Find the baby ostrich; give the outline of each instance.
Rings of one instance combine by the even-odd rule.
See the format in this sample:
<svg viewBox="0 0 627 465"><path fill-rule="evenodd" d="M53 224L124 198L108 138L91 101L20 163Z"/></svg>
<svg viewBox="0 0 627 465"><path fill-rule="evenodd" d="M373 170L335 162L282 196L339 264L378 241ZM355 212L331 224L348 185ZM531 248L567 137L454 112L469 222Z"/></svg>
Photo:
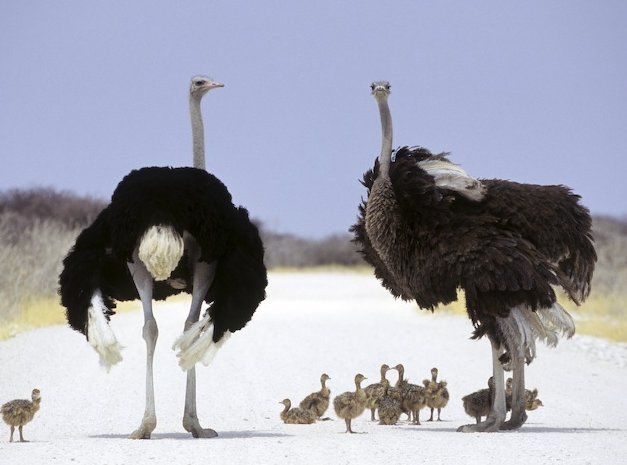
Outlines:
<svg viewBox="0 0 627 465"><path fill-rule="evenodd" d="M411 421L412 411L406 408L406 406L404 402L404 398L407 393L409 386L409 382L404 379L404 366L401 364L397 364L394 368L398 373L398 379L394 387L389 389L389 395L395 399L400 405L403 413L407 414L409 420Z"/></svg>
<svg viewBox="0 0 627 465"><path fill-rule="evenodd" d="M427 405L427 395L426 388L414 384L408 383L404 391L401 407L404 412L409 412L410 421L413 415L413 423L420 426L419 411Z"/></svg>
<svg viewBox="0 0 627 465"><path fill-rule="evenodd" d="M438 370L435 366L431 371L432 377L430 382L425 383L427 400L427 405L430 409L431 413L430 417L428 421L433 421L434 408L438 410L438 421L441 421L440 417L441 409L447 405L449 398L449 394L446 387L447 385L446 381L437 382Z"/></svg>
<svg viewBox="0 0 627 465"><path fill-rule="evenodd" d="M489 415L492 402L492 398L494 394L494 380L491 376L488 381L488 389L482 389L465 396L462 399L464 410L470 416L476 419L476 423L480 424L482 417L486 417Z"/></svg>
<svg viewBox="0 0 627 465"><path fill-rule="evenodd" d="M3 419L5 423L10 426L10 441L12 443L15 427L18 427L20 442L27 442L23 436L23 426L30 422L33 418L36 412L39 410L41 401L40 392L38 389L33 389L31 399L31 401L24 399L19 399L8 402L3 405L0 410Z"/></svg>
<svg viewBox="0 0 627 465"><path fill-rule="evenodd" d="M433 421L433 417L434 409L437 409L437 421L441 421L440 414L441 416L441 410L448 404L449 398L449 394L446 381L442 381L437 383L430 382L426 393L427 401L427 405L431 410L431 418L427 421Z"/></svg>
<svg viewBox="0 0 627 465"><path fill-rule="evenodd" d="M525 389L525 410L530 411L536 410L539 407L544 405L541 400L537 398L538 394L538 390L536 389L531 390ZM509 377L506 382L506 387L505 391L506 397L506 409L508 412L511 410L512 398L512 393L513 379Z"/></svg>
<svg viewBox="0 0 627 465"><path fill-rule="evenodd" d="M279 403L284 405L284 409L280 415L281 420L286 424L313 424L316 420L316 415L313 411L307 410L300 408L294 408L290 409L291 405L291 401L289 399L285 399Z"/></svg>
<svg viewBox="0 0 627 465"><path fill-rule="evenodd" d="M398 421L402 412L400 404L392 397L388 393L390 388L389 383L383 385L383 392L377 403L379 419L379 425L395 425Z"/></svg>
<svg viewBox="0 0 627 465"><path fill-rule="evenodd" d="M352 419L356 418L362 414L366 407L367 397L364 391L361 387L361 382L367 378L361 374L357 374L354 380L356 388L355 392L346 392L335 397L333 404L337 416L345 420L346 426L346 433L354 433L351 428L351 423Z"/></svg>
<svg viewBox="0 0 627 465"><path fill-rule="evenodd" d="M364 389L367 397L367 408L371 410L371 420L376 421L375 415L375 411L377 407L379 401L384 394L384 391L387 392L385 388L389 387L389 382L386 377L386 373L391 369L387 364L383 364L380 369L380 382L371 384Z"/></svg>
<svg viewBox="0 0 627 465"><path fill-rule="evenodd" d="M321 390L311 394L301 401L299 406L301 409L310 411L315 414L317 418L321 418L328 408L330 399L330 391L326 386L325 382L331 378L325 373L323 373L320 378L321 386Z"/></svg>

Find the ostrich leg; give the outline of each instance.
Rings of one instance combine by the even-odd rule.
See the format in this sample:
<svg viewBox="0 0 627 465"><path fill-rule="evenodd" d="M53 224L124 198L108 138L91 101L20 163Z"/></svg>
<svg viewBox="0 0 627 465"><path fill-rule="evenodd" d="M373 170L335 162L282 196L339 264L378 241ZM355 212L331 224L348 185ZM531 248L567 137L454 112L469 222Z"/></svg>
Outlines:
<svg viewBox="0 0 627 465"><path fill-rule="evenodd" d="M524 369L524 357L517 356L512 360L513 364L513 375L512 398L512 411L510 419L501 425L501 430L511 430L520 428L527 421L525 392Z"/></svg>
<svg viewBox="0 0 627 465"><path fill-rule="evenodd" d="M484 422L476 424L461 425L458 429L459 432L494 432L499 430L504 421L506 413L504 382L504 373L503 368L499 359L501 352L500 346L491 340L492 348L493 376L495 389L494 398L489 415Z"/></svg>
<svg viewBox="0 0 627 465"><path fill-rule="evenodd" d="M15 427L13 426L11 426L10 431L10 441L8 442L13 442L13 438Z"/></svg>
<svg viewBox="0 0 627 465"><path fill-rule="evenodd" d="M199 319L202 303L213 280L215 274L216 262L209 264L202 262L196 261L194 265L193 282L192 301L189 314L186 321L184 330L186 331ZM216 437L217 433L211 429L206 429L202 428L197 417L196 396L196 378L195 367L192 367L187 373L187 378L185 402L183 421L183 426L185 430L192 433L193 437L198 438L209 438ZM200 257L198 252L196 258Z"/></svg>
<svg viewBox="0 0 627 465"><path fill-rule="evenodd" d="M152 312L152 302L153 278L140 260L136 252L134 255L134 263L128 263L129 269L141 300L144 314L143 337L146 343L147 352L146 373L146 404L143 418L140 427L128 436L132 439L149 439L156 426L156 420L153 379L153 361L155 348L158 335L158 328Z"/></svg>

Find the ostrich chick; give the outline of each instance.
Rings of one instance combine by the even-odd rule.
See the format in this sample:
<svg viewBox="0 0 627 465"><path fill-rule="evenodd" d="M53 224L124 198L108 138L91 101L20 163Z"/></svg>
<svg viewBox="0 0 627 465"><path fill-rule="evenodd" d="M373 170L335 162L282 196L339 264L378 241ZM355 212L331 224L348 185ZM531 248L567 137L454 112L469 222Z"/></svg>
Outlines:
<svg viewBox="0 0 627 465"><path fill-rule="evenodd" d="M375 415L375 411L378 407L378 403L383 396L386 388L389 387L389 382L386 377L386 373L391 369L387 364L383 364L380 369L380 382L371 384L364 389L367 397L367 407L371 412L371 420L376 421Z"/></svg>
<svg viewBox="0 0 627 465"><path fill-rule="evenodd" d="M397 364L394 368L398 373L398 379L394 387L389 389L389 395L393 397L401 406L403 413L407 414L409 419L411 420L411 411L406 409L403 401L409 387L409 382L404 379L404 366L401 364Z"/></svg>
<svg viewBox="0 0 627 465"><path fill-rule="evenodd" d="M492 396L494 388L494 382L491 376L488 381L488 389L482 389L472 393L462 398L462 400L465 412L470 416L476 419L476 423L479 424L483 416L487 417L490 412L492 401Z"/></svg>
<svg viewBox="0 0 627 465"><path fill-rule="evenodd" d="M427 404L427 392L425 387L409 383L408 382L404 391L401 406L402 411L406 413L409 411L410 421L413 415L413 423L420 426L419 414L420 410L424 408Z"/></svg>
<svg viewBox="0 0 627 465"><path fill-rule="evenodd" d="M383 386L383 392L377 403L379 420L379 425L395 425L398 421L402 412L401 407L398 401L388 394L388 390L390 389L389 384Z"/></svg>
<svg viewBox="0 0 627 465"><path fill-rule="evenodd" d="M30 422L33 418L36 412L39 410L41 401L40 392L38 389L33 389L31 399L31 401L24 399L19 399L8 402L3 405L0 410L3 419L5 423L10 426L10 441L12 443L15 427L18 427L20 438L20 442L27 442L23 437L23 426Z"/></svg>
<svg viewBox="0 0 627 465"><path fill-rule="evenodd" d="M536 389L531 390L525 389L525 410L532 411L543 405L542 401L537 398L538 394L538 390ZM511 410L512 400L512 391L513 379L509 377L506 382L506 387L505 391L506 395L506 409L508 412Z"/></svg>
<svg viewBox="0 0 627 465"><path fill-rule="evenodd" d="M309 395L302 400L299 405L300 409L311 411L313 413L319 418L325 413L328 408L330 399L330 391L326 386L325 382L331 378L325 373L323 373L320 378L321 386L321 390L313 393Z"/></svg>
<svg viewBox="0 0 627 465"><path fill-rule="evenodd" d="M334 398L333 405L337 416L345 420L346 426L346 433L354 433L351 428L351 420L362 414L366 407L367 397L365 392L361 387L361 382L367 378L361 374L357 374L354 379L356 388L354 392L346 392L341 394Z"/></svg>
<svg viewBox="0 0 627 465"><path fill-rule="evenodd" d="M440 415L441 413L441 409L445 407L449 400L449 394L446 381L437 382L438 370L435 366L431 371L432 378L427 387L427 405L432 412L428 421L433 421L434 409L437 409L438 415L438 421L441 421Z"/></svg>
<svg viewBox="0 0 627 465"><path fill-rule="evenodd" d="M312 411L299 408L291 408L291 402L289 399L285 399L279 403L284 405L284 410L280 414L280 418L286 424L313 424L316 420L316 415Z"/></svg>

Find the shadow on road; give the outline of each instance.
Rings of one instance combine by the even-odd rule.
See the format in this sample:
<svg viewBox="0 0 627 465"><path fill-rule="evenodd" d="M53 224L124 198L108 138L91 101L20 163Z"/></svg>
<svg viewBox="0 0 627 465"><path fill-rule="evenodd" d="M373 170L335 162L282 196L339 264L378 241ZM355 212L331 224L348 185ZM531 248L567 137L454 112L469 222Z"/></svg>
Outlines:
<svg viewBox="0 0 627 465"><path fill-rule="evenodd" d="M240 439L260 437L289 437L290 435L265 431L257 431L246 430L242 431L218 431L218 438L210 438L214 440L227 439ZM188 440L198 440L192 437L190 433L172 433L153 433L151 436L151 440L169 439ZM128 439L128 434L100 434L96 435L90 435L89 438L108 439Z"/></svg>
<svg viewBox="0 0 627 465"><path fill-rule="evenodd" d="M583 433L606 432L623 432L627 430L613 428L601 428L583 427L579 428L575 427L557 427L535 426L530 426L524 427L511 432L520 433L569 433L576 434ZM436 433L444 433L457 432L457 428L448 428L418 429L421 427L417 427L416 431L420 431ZM501 431L500 434L506 434L511 433L508 431ZM491 433L475 433L477 434L489 434ZM474 433L468 433L471 434L476 434Z"/></svg>

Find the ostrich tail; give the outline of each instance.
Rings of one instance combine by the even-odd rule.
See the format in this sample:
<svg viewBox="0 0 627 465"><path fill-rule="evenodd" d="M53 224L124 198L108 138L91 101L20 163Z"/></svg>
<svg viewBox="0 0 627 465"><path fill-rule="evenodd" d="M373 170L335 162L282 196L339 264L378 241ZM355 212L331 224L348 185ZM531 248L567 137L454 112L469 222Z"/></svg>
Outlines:
<svg viewBox="0 0 627 465"><path fill-rule="evenodd" d="M108 309L104 304L100 291L96 290L92 296L91 303L88 309L88 320L87 329L88 341L98 354L100 359L100 364L108 371L115 364L122 360L121 351L122 347L119 343L112 329L109 324L105 315Z"/></svg>
<svg viewBox="0 0 627 465"><path fill-rule="evenodd" d="M182 238L171 225L155 225L147 229L141 239L138 250L139 259L143 262L147 269L156 281L162 281L167 279L178 264L184 252L184 243Z"/></svg>
<svg viewBox="0 0 627 465"><path fill-rule="evenodd" d="M228 330L216 343L213 340L214 327L208 312L203 319L195 323L178 338L173 345L172 350L178 350L179 365L185 372L192 368L196 363L201 362L206 366L210 364L218 351L228 339L231 334Z"/></svg>
<svg viewBox="0 0 627 465"><path fill-rule="evenodd" d="M571 338L575 333L576 328L572 316L557 302L551 307L538 309L537 312L540 319L545 327L555 332L560 333L567 338Z"/></svg>

